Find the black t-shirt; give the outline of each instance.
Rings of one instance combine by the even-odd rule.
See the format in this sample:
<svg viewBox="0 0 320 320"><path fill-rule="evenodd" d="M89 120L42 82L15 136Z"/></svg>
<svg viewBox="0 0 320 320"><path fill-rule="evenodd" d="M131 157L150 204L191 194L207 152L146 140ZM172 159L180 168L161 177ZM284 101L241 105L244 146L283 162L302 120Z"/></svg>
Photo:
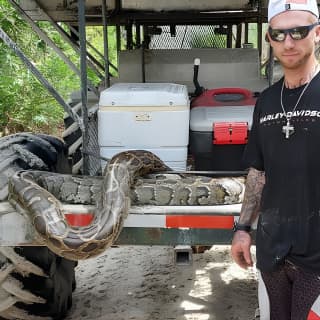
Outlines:
<svg viewBox="0 0 320 320"><path fill-rule="evenodd" d="M294 127L294 132L287 140L281 129L287 122L282 110L280 102L280 96L283 79L265 90L258 99L253 116L253 124L248 143L244 155L246 165L265 172L266 180L262 195L256 241L257 249L257 267L263 271L271 271L286 258L300 266L310 270L320 272L320 72L312 80L302 97L295 111L291 115L291 123ZM293 109L304 87L293 89L283 89L283 104L288 116Z"/></svg>

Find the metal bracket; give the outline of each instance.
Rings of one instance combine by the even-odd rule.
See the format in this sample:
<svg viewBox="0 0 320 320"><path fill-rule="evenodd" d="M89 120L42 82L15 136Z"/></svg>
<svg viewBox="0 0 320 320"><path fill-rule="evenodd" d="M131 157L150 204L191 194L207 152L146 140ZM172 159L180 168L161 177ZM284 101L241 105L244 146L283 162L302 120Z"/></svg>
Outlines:
<svg viewBox="0 0 320 320"><path fill-rule="evenodd" d="M191 265L193 261L192 256L193 253L192 250L191 246L187 245L178 245L174 247L174 263L177 265Z"/></svg>

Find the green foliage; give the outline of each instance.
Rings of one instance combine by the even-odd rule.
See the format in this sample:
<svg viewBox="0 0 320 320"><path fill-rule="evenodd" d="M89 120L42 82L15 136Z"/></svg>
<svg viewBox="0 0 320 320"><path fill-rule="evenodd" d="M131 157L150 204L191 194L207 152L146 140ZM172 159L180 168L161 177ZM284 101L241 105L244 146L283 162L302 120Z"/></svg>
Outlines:
<svg viewBox="0 0 320 320"><path fill-rule="evenodd" d="M0 82L0 131L4 133L10 133L20 131L39 131L52 132L50 128L57 127L61 120L63 115L61 108L56 106L56 104L51 97L43 88L30 72L26 72L25 66L21 64L17 58L7 53L6 60L6 64L2 70L2 76Z"/></svg>
<svg viewBox="0 0 320 320"><path fill-rule="evenodd" d="M88 42L101 53L104 53L103 30L103 27L97 26L93 27L91 26L86 28ZM116 36L116 31L114 26L108 26L108 51L109 59L112 64L116 66L117 64L117 59ZM87 48L89 52L99 60L102 65L104 64L103 58L95 53L93 49L88 46ZM109 71L113 76L117 75L116 71L110 67Z"/></svg>
<svg viewBox="0 0 320 320"><path fill-rule="evenodd" d="M20 131L41 131L55 133L53 129L58 127L63 118L63 112L61 108L53 99L10 48L0 41L0 59L1 67L0 90L0 134L5 134ZM0 0L0 26L37 67L46 75L51 75L49 79L61 84L61 79L54 79L57 74L56 70L59 65L46 45L34 34L29 26L20 18L12 7L4 0ZM49 62L48 66L44 67L44 62Z"/></svg>
<svg viewBox="0 0 320 320"><path fill-rule="evenodd" d="M0 40L0 64L1 68L0 87L0 135L21 131L39 131L52 134L58 134L59 128L63 128L63 118L64 110L38 81L11 49ZM18 46L62 97L67 100L71 92L80 88L80 79L44 41L39 38L29 25L24 22L7 0L0 0L0 26ZM53 41L79 69L80 60L78 55L71 46L66 43L55 29L45 21L37 23ZM87 37L99 51L103 53L103 45L102 28L96 27L90 27L87 31ZM110 36L109 45L111 51L115 49L114 29L110 27L108 31ZM88 69L88 76L93 84L98 85L100 80L92 71ZM112 52L112 61L116 64L116 52ZM96 53L92 53L103 65L103 58L99 57ZM67 31L67 26L61 25ZM89 52L94 52L88 47Z"/></svg>

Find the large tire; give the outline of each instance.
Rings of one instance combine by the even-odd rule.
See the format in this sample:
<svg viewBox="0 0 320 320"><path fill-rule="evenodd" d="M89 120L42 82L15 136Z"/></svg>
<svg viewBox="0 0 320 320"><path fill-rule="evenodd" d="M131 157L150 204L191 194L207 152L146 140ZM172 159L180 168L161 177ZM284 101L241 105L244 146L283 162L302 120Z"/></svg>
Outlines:
<svg viewBox="0 0 320 320"><path fill-rule="evenodd" d="M59 257L47 248L48 247L18 247L12 248L0 247L0 319L63 319L72 305L72 292L75 287L75 270L76 262ZM67 160L67 153L64 143L58 139L50 136L22 133L0 138L0 201L6 201L8 194L8 179L15 171L23 169L45 170L63 173L70 172Z"/></svg>
<svg viewBox="0 0 320 320"><path fill-rule="evenodd" d="M64 121L64 125L65 129L62 136L64 141L67 146L69 156L72 162L72 174L81 174L82 164L82 132L78 125L72 118L69 114L65 114ZM74 112L80 115L81 111L81 103L69 103Z"/></svg>
<svg viewBox="0 0 320 320"><path fill-rule="evenodd" d="M83 143L82 132L79 126L67 112L64 118L64 125L65 129L62 135L62 137L68 149L68 155L71 160L72 174L83 174L83 152L89 152L89 169L89 175L97 175L101 174L101 165L99 156L100 154L98 143L97 121L98 99L91 91L88 91L88 130L89 138L88 144L83 149ZM72 100L68 102L74 113L77 113L81 118L82 107L81 100L79 100L81 97L79 92L76 92L71 95Z"/></svg>

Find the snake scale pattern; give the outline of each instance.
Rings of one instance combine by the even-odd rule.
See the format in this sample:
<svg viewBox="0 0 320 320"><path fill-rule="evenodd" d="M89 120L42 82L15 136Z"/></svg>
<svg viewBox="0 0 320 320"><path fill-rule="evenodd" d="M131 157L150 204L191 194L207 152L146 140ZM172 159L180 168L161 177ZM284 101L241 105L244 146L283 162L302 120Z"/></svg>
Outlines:
<svg viewBox="0 0 320 320"><path fill-rule="evenodd" d="M9 200L18 210L20 206L25 209L30 217L31 221L39 236L50 249L57 254L71 260L85 259L99 255L114 243L121 231L124 219L127 217L131 203L135 204L168 205L209 205L241 203L244 191L244 177L234 178L213 178L197 176L182 177L174 174L164 175L160 172L171 170L156 156L150 152L142 150L134 150L120 153L113 157L106 167L102 177L90 177L59 174L41 171L19 171L11 177L9 185ZM94 204L96 209L93 221L89 226L80 228L68 226L61 208L61 203Z"/></svg>

